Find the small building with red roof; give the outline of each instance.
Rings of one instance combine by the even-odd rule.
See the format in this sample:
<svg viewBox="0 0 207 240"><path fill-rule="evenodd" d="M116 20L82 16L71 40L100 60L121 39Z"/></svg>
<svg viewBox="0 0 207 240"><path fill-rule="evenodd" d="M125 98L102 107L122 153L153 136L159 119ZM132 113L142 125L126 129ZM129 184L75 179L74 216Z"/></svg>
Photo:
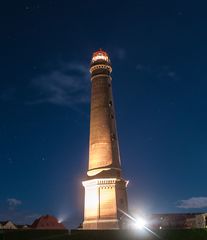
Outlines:
<svg viewBox="0 0 207 240"><path fill-rule="evenodd" d="M58 222L58 221L54 216L46 215L44 216L42 216L34 221L31 226L31 228L38 229L65 229L64 225L63 224Z"/></svg>

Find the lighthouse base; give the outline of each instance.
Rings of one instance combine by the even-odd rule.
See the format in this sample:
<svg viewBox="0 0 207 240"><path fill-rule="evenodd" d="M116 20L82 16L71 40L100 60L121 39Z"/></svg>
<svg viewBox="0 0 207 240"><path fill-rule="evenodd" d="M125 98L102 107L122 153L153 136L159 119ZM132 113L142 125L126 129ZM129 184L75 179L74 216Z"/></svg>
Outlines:
<svg viewBox="0 0 207 240"><path fill-rule="evenodd" d="M102 178L98 179L94 179L81 182L85 188L85 197L84 216L83 229L118 229L122 228L121 218L122 214L119 210L120 209L123 211L127 212L127 202L126 187L128 182L120 178Z"/></svg>
<svg viewBox="0 0 207 240"><path fill-rule="evenodd" d="M109 220L105 219L107 220L98 220L84 221L83 224L83 229L119 229L119 221L116 219L107 219Z"/></svg>

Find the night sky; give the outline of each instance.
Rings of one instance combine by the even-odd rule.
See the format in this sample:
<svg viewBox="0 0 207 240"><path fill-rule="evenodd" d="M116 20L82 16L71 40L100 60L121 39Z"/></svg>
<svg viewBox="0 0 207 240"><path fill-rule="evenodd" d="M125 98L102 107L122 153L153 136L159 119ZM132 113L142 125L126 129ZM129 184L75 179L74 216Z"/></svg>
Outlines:
<svg viewBox="0 0 207 240"><path fill-rule="evenodd" d="M90 83L89 66L92 53L100 48L107 50L112 62L113 92L114 96L122 165L124 177L129 180L128 190L129 206L131 212L154 213L179 212L200 212L207 211L206 172L207 164L207 28L206 1L156 1L152 0L122 1L80 1L54 0L34 1L5 1L0 4L0 69L1 73L0 102L0 180L1 184L0 199L0 220L10 219L20 223L30 223L40 215L50 214L63 219L70 226L76 226L82 221L83 209L83 188L81 182L86 176L88 156L90 100Z"/></svg>

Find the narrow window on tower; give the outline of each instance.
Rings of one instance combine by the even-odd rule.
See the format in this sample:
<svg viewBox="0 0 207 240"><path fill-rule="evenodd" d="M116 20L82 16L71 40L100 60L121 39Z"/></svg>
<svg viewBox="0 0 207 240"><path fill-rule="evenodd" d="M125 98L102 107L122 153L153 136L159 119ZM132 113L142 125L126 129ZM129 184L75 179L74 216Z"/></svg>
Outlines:
<svg viewBox="0 0 207 240"><path fill-rule="evenodd" d="M114 119L114 115L112 114L110 114L110 118L113 119Z"/></svg>
<svg viewBox="0 0 207 240"><path fill-rule="evenodd" d="M112 133L111 137L113 142L114 141L116 140L116 137L114 133Z"/></svg>
<svg viewBox="0 0 207 240"><path fill-rule="evenodd" d="M111 87L111 83L108 83L108 87Z"/></svg>
<svg viewBox="0 0 207 240"><path fill-rule="evenodd" d="M112 101L110 99L109 103L109 107L112 107Z"/></svg>

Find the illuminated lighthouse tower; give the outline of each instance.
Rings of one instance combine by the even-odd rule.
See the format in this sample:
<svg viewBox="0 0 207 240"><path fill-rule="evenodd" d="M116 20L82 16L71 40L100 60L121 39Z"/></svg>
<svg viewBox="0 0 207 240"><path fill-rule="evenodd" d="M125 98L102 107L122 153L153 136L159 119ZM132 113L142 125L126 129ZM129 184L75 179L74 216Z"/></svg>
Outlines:
<svg viewBox="0 0 207 240"><path fill-rule="evenodd" d="M126 190L127 182L122 178L118 139L116 127L115 115L111 83L112 79L110 75L112 71L111 63L107 53L101 50L99 50L93 54L90 68L92 89L91 94L90 132L89 161L87 176L87 180L82 182L85 189L84 219L83 226L84 229L117 229L122 227L121 215L119 209L127 212L127 197Z"/></svg>

